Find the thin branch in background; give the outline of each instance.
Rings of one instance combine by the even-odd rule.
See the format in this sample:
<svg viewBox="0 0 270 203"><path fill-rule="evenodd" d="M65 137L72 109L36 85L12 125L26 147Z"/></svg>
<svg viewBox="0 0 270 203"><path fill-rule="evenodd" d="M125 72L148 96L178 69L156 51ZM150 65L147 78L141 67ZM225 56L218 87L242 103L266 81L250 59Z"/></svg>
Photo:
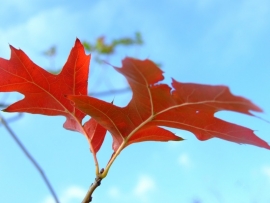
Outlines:
<svg viewBox="0 0 270 203"><path fill-rule="evenodd" d="M5 108L9 105L3 103L0 103L0 108Z"/></svg>
<svg viewBox="0 0 270 203"><path fill-rule="evenodd" d="M42 169L39 165L35 160L31 154L30 154L26 148L21 142L16 135L9 126L5 119L0 115L0 121L15 141L16 143L26 156L31 162L34 166L39 172L43 180L48 188L56 203L60 203L57 196L48 179Z"/></svg>
<svg viewBox="0 0 270 203"><path fill-rule="evenodd" d="M30 153L22 143L16 135L9 126L8 123L9 122L14 121L18 119L22 116L22 113L19 113L19 114L15 116L8 119L4 119L0 114L0 124L2 123L3 125L15 141L18 146L23 152L33 165L40 174L43 180L48 188L56 203L60 203L60 202L51 184L45 174L43 170L36 161ZM112 94L119 94L127 92L131 91L130 90L129 86L125 88L115 90L107 91L102 92L90 93L91 95L100 96L104 96ZM2 103L0 103L0 108L5 108L9 105ZM100 180L94 183L95 187L95 188L99 185L96 185L99 182L100 184Z"/></svg>
<svg viewBox="0 0 270 203"><path fill-rule="evenodd" d="M50 69L51 67L54 71L55 65L55 58L57 51L57 49L55 45L52 46L47 50L41 53L43 54L43 55L49 58L50 62Z"/></svg>
<svg viewBox="0 0 270 203"><path fill-rule="evenodd" d="M17 113L16 115L10 118L4 120L7 122L7 123L15 121L21 118L23 114L21 113ZM1 110L3 108L5 108L9 105L1 104L0 102L0 106Z"/></svg>
<svg viewBox="0 0 270 203"><path fill-rule="evenodd" d="M120 89L119 89L107 91L97 92L90 92L89 95L92 96L105 96L113 94L121 94L127 92L131 91L130 90L130 88L128 87Z"/></svg>
<svg viewBox="0 0 270 203"><path fill-rule="evenodd" d="M6 119L6 122L9 123L17 120L21 118L23 114L22 113L18 113L18 114L10 118Z"/></svg>
<svg viewBox="0 0 270 203"><path fill-rule="evenodd" d="M39 172L48 188L56 203L60 203L48 179L42 169L21 142L9 126L8 123L9 122L19 119L22 115L23 114L18 114L18 115L9 119L4 119L0 114L0 121L15 141L19 147L34 166L38 172ZM116 40L113 41L111 45L105 44L103 40L105 39L103 38L98 38L97 42L98 42L96 46L95 47L96 51L100 54L110 55L114 52L114 48L118 45L131 45L135 44L140 45L143 43L141 38L140 33L136 33L136 38L135 39L127 38L123 38ZM100 92L93 92L89 93L90 95L99 96L105 96L113 94L120 94L131 91L129 87L128 87L120 89ZM50 64L52 69L54 69L54 59L56 55L56 46L52 46L52 47L42 53L43 55L47 56L50 60ZM90 188L94 190L98 187L101 181L98 178ZM6 108L8 105L4 103L0 103L0 108ZM56 74L60 71L55 70L57 71L52 71L52 73ZM84 45L90 45L85 42ZM88 202L92 201L90 200L90 198ZM111 86L111 84L108 85ZM89 198L91 197L90 195Z"/></svg>

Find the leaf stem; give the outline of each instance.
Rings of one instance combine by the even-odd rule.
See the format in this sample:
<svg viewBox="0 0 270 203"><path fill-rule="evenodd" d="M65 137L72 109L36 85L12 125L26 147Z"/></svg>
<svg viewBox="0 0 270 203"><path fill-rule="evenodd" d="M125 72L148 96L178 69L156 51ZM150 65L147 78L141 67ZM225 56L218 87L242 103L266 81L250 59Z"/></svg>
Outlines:
<svg viewBox="0 0 270 203"><path fill-rule="evenodd" d="M123 142L122 143L119 147L116 152L112 154L112 156L102 174L102 178L105 178L106 177L111 166L117 157L124 148L126 144L132 135L133 135L147 123L153 119L154 115L152 115L148 118L137 127L130 133L129 134L126 138L123 138Z"/></svg>
<svg viewBox="0 0 270 203"><path fill-rule="evenodd" d="M123 141L122 143L117 150L117 151L112 154L111 158L108 163L104 170L104 171L101 175L102 178L105 178L106 177L111 166L120 153L123 149L126 143L126 141Z"/></svg>
<svg viewBox="0 0 270 203"><path fill-rule="evenodd" d="M90 203L92 200L92 195L95 190L98 186L100 186L102 179L104 179L107 175L110 168L112 164L120 153L124 147L126 143L125 139L123 142L115 153L113 153L113 154L105 169L102 168L100 172L98 173L97 174L94 183L92 183L89 189L86 194L85 198L83 199L82 203ZM97 170L97 167L96 168Z"/></svg>
<svg viewBox="0 0 270 203"><path fill-rule="evenodd" d="M96 171L95 172L97 177L99 174L99 165L96 154L94 151L93 147L90 140L88 139L87 132L86 133L83 127L82 127L84 134L84 135L88 141L90 148L90 152L92 152L93 156L93 157L95 164Z"/></svg>

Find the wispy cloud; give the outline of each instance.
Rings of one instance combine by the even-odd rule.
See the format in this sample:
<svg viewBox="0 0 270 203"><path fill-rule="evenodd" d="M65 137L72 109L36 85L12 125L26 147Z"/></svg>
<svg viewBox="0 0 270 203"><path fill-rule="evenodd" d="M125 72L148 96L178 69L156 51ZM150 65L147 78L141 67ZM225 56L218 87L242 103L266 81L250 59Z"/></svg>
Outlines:
<svg viewBox="0 0 270 203"><path fill-rule="evenodd" d="M127 192L122 192L120 187L116 186L112 186L108 191L108 195L111 199L116 201L120 203L121 202L131 202L129 203L138 202L148 203L152 202L151 200L151 196L157 189L156 183L152 177L148 175L142 175L138 178L137 182L131 190Z"/></svg>
<svg viewBox="0 0 270 203"><path fill-rule="evenodd" d="M0 28L0 44L5 44L9 43L14 46L21 48L29 53L31 51L33 54L40 51L44 45L49 46L52 42L54 43L63 40L63 36L68 37L71 33L75 34L74 32L70 32L72 28L68 25L75 23L75 17L71 14L69 15L68 11L63 8L50 8L52 9L45 10L34 15L33 15L26 20L18 24L11 26L7 29L1 30ZM7 45L5 50L0 50L1 58L4 53L7 56L9 52L8 46ZM65 19L69 24L65 24L63 23L62 19Z"/></svg>
<svg viewBox="0 0 270 203"><path fill-rule="evenodd" d="M181 167L187 168L191 167L192 164L189 156L187 153L183 153L179 156L178 160L178 164L179 163Z"/></svg>
<svg viewBox="0 0 270 203"><path fill-rule="evenodd" d="M80 187L76 186L71 186L65 190L61 195L59 198L61 203L65 203L80 202L84 197L87 191L84 189ZM50 196L51 197L46 197L45 200L42 201L42 203L55 203L54 199Z"/></svg>
<svg viewBox="0 0 270 203"><path fill-rule="evenodd" d="M114 186L115 187L111 187L108 192L109 196L114 199L117 199L121 198L122 194L120 190L118 189L120 188L118 188Z"/></svg>
<svg viewBox="0 0 270 203"><path fill-rule="evenodd" d="M250 0L246 1L240 1L231 9L226 8L229 4L225 6L219 8L225 15L217 15L213 25L208 28L208 31L204 38L202 38L205 49L207 49L217 53L223 51L219 54L224 56L224 64L231 61L236 59L239 55L246 54L250 52L252 47L252 44L260 40L260 35L268 28L269 22L267 19L269 19L269 1L263 0L258 1L254 0ZM221 46L224 49L220 49Z"/></svg>
<svg viewBox="0 0 270 203"><path fill-rule="evenodd" d="M144 175L140 177L134 189L133 190L133 194L143 202L148 202L148 194L156 189L156 185L154 180L149 176L145 175Z"/></svg>
<svg viewBox="0 0 270 203"><path fill-rule="evenodd" d="M262 172L269 180L270 182L270 166L263 166L262 168Z"/></svg>

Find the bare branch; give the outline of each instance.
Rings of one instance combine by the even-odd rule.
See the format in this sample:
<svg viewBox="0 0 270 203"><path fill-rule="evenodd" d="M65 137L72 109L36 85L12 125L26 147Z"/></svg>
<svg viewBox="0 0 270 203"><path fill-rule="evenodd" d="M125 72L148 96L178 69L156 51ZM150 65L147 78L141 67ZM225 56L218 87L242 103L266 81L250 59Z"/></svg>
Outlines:
<svg viewBox="0 0 270 203"><path fill-rule="evenodd" d="M121 94L127 92L131 91L130 90L130 89L131 88L127 87L125 88L114 90L99 92L90 92L89 95L92 96L105 96L113 94Z"/></svg>
<svg viewBox="0 0 270 203"><path fill-rule="evenodd" d="M102 174L104 172L104 168L103 170L102 168L100 172L97 176L95 179L94 183L92 183L85 197L82 202L83 203L90 203L92 200L92 195L96 188L101 185L102 178L100 177ZM98 175L101 175L99 176Z"/></svg>
<svg viewBox="0 0 270 203"><path fill-rule="evenodd" d="M9 105L3 103L0 103L0 108L5 108Z"/></svg>
<svg viewBox="0 0 270 203"><path fill-rule="evenodd" d="M57 196L49 181L44 172L37 162L18 138L16 135L9 126L8 123L9 122L19 119L22 115L22 113L18 113L20 114L8 119L4 119L0 114L0 121L15 141L16 143L30 161L38 171L40 174L43 180L48 188L56 203L60 203ZM90 187L83 201L83 203L87 203L91 202L92 198L92 194L94 191L101 183L102 178L97 177L94 182ZM91 95L98 96L105 96L113 94L120 94L131 91L129 87L128 87L120 89L101 92L88 93ZM5 108L9 105L2 103L0 103L0 108Z"/></svg>
<svg viewBox="0 0 270 203"><path fill-rule="evenodd" d="M15 141L16 143L26 156L34 166L39 172L46 185L48 188L56 203L60 203L57 196L48 179L42 169L39 165L35 160L31 154L30 154L26 148L18 138L16 135L9 126L4 118L0 115L0 121Z"/></svg>

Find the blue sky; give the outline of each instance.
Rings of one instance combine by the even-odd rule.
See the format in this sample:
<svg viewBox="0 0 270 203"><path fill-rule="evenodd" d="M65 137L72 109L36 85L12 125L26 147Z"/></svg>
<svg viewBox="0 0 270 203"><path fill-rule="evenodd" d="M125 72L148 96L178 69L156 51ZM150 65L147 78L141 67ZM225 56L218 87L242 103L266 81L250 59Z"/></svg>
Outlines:
<svg viewBox="0 0 270 203"><path fill-rule="evenodd" d="M0 57L9 58L9 44L22 49L34 62L43 67L49 67L51 62L40 53L55 44L58 52L55 61L55 67L62 67L77 37L82 40L94 41L98 36L105 35L107 40L125 36L131 36L137 31L141 32L146 45L129 49L119 49L114 57L110 57L110 63L119 66L122 59L127 55L143 59L148 58L161 63L169 84L171 77L182 82L191 82L207 84L220 84L229 86L233 93L248 98L263 109L265 113L256 115L270 121L270 89L269 72L270 62L269 57L270 37L270 2L266 0L215 1L211 0L169 0L156 2L123 0L77 1L57 1L11 0L1 2L0 13ZM176 134L185 138L184 142L154 143L150 142L133 145L124 150L113 165L107 177L94 194L93 203L109 202L113 203L136 202L148 203L165 202L176 203L180 202L191 203L228 203L232 202L247 203L270 203L270 152L264 149L252 146L236 144L217 139L201 142L188 132L172 129ZM62 203L80 202L89 186L94 181L94 164L85 138L78 133L66 131L62 127L64 117L48 117L37 115L24 114L20 120L9 124L42 167L53 185ZM52 203L53 201L38 173L22 153L3 126L0 126L0 202ZM108 66L101 67L93 62L90 70L89 89L102 90L109 87L117 88L126 86L123 78L113 74L113 70ZM255 129L256 134L270 143L270 125L262 120L230 112L221 112L216 114L217 117ZM103 148L99 154L100 165L105 166L111 154L111 137L107 136ZM129 101L131 93L120 95L112 95L101 98L108 101L114 100L116 104L123 106ZM21 94L0 94L0 99L9 102L21 99ZM14 116L1 112L1 116L8 118ZM100 74L107 80L101 80Z"/></svg>

